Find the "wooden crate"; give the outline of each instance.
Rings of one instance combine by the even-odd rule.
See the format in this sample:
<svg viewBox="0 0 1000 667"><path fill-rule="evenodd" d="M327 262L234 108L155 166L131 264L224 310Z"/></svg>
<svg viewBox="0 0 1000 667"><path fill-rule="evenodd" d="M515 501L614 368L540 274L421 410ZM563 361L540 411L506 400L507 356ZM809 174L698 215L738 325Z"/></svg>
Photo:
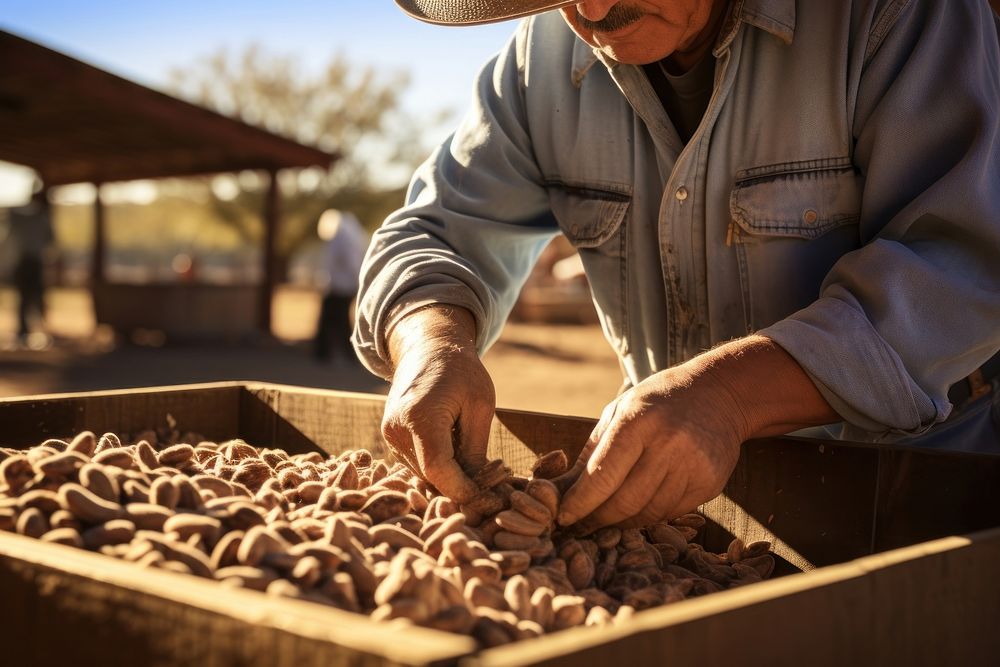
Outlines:
<svg viewBox="0 0 1000 667"><path fill-rule="evenodd" d="M806 572L641 613L624 628L577 629L478 653L470 639L422 629L389 631L361 616L299 601L275 599L167 572L151 572L102 556L0 532L0 635L23 664L266 665L397 664L527 665L532 664L596 664L627 659L631 666L688 660L710 665L738 659L741 664L990 664L1000 652L1000 635L992 627L1000 616L1000 529L1000 498L1000 457L915 451L896 448L779 438L748 442L725 495L701 508L712 519L702 538L708 548L722 551L732 536L772 540L788 571ZM169 413L182 430L194 430L212 439L242 438L257 446L279 446L293 452L364 447L384 456L379 429L383 397L251 383L216 384L0 400L0 445L24 447L85 429L129 433L164 424ZM593 426L592 420L499 410L493 427L490 452L525 472L537 455L560 447L575 456Z"/></svg>

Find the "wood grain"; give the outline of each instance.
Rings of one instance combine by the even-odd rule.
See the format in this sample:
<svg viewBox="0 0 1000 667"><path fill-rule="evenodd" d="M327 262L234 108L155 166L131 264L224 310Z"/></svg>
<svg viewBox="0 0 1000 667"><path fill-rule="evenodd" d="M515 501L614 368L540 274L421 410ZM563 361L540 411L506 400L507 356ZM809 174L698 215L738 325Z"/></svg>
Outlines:
<svg viewBox="0 0 1000 667"><path fill-rule="evenodd" d="M476 654L468 639L425 630L391 631L362 617L291 600L277 600L249 591L229 590L173 573L144 571L106 557L0 533L0 634L30 648L26 664L117 664L138 656L144 664L218 665L353 664L573 665L629 662L630 667L676 662L763 664L988 664L1000 650L1000 635L991 627L1000 615L1000 583L995 565L1000 554L1000 530L938 540L891 551L884 550L923 540L1000 526L1000 457L948 454L881 446L783 438L747 442L724 495L701 508L712 520L701 539L709 550L723 551L731 537L773 540L789 571L811 571L638 614L634 621L620 628L575 630ZM212 384L0 400L0 443L24 448L48 437L67 437L81 430L129 432L163 424L168 413L178 420L180 429L198 431L213 439L240 437L255 445L334 454L363 445L379 457L386 453L379 430L384 397L253 383ZM492 427L490 452L524 473L538 455L563 447L573 459L594 426L593 420L500 410ZM46 641L53 618L68 626L63 642Z"/></svg>
<svg viewBox="0 0 1000 667"><path fill-rule="evenodd" d="M7 646L20 646L21 664L40 665L232 665L406 665L453 664L458 657L472 652L475 646L470 638L415 628L392 629L393 641L386 641L386 627L359 615L305 602L269 597L253 591L227 588L188 576L157 570L141 569L130 563L69 547L46 543L9 533L0 533L0 588L4 593L4 603L0 607L0 636Z"/></svg>
<svg viewBox="0 0 1000 667"><path fill-rule="evenodd" d="M1000 651L1000 635L994 627L1000 614L1000 577L994 564L1000 556L1000 529L969 536L946 538L672 605L638 613L626 627L576 629L511 646L488 650L462 660L463 667L618 665L633 667L676 665L978 665L995 664Z"/></svg>

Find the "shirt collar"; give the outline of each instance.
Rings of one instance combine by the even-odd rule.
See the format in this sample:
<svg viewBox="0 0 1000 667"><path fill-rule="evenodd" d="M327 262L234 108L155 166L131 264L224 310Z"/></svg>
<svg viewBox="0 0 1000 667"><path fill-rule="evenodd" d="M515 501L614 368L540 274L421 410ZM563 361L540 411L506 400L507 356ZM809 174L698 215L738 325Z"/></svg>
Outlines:
<svg viewBox="0 0 1000 667"><path fill-rule="evenodd" d="M732 7L720 33L713 55L719 57L732 41L743 22L775 35L787 45L792 44L796 20L795 0L733 0ZM571 76L574 86L579 87L587 71L599 60L610 68L615 63L577 37L575 41Z"/></svg>
<svg viewBox="0 0 1000 667"><path fill-rule="evenodd" d="M730 14L721 31L715 52L717 57L731 42L743 22L775 35L787 45L792 44L796 20L795 0L734 0Z"/></svg>

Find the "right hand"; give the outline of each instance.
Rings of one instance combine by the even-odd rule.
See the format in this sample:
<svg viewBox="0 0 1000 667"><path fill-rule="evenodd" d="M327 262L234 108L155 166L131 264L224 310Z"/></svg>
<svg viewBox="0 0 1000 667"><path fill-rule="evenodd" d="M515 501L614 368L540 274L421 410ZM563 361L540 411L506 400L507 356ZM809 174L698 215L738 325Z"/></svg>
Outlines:
<svg viewBox="0 0 1000 667"><path fill-rule="evenodd" d="M382 423L383 436L393 453L440 492L460 503L467 501L479 493L479 488L466 474L484 465L495 404L495 388L475 349L475 322L468 310L447 306L432 306L410 313L391 330L389 337L390 355L395 369Z"/></svg>

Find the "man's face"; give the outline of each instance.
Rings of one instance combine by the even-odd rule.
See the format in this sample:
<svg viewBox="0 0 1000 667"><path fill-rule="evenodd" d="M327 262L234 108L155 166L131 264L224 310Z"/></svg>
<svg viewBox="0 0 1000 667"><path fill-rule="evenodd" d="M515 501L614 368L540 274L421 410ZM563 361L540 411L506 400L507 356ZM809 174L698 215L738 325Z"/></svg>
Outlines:
<svg viewBox="0 0 1000 667"><path fill-rule="evenodd" d="M560 9L566 21L579 37L617 61L626 64L642 65L658 61L678 51L686 50L709 22L714 0L587 0Z"/></svg>

